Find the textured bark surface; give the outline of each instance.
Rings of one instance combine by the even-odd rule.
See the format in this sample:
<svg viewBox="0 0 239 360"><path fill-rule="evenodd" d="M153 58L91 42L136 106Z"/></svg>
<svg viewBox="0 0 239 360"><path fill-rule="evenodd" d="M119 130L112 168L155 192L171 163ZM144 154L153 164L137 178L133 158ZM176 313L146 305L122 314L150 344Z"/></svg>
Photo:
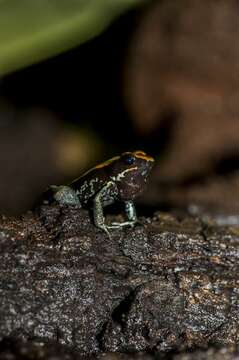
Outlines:
<svg viewBox="0 0 239 360"><path fill-rule="evenodd" d="M97 355L84 357L76 351L73 351L68 347L55 342L51 342L45 343L39 340L29 341L24 341L4 339L0 344L0 356L1 360L33 360L83 360L87 359L108 360L151 360L155 359L172 360L238 360L239 351L236 347L215 349L216 348L210 348L207 350L196 350L179 354L175 354L171 353L164 356L149 354L144 352L132 353L101 353Z"/></svg>
<svg viewBox="0 0 239 360"><path fill-rule="evenodd" d="M114 231L111 239L93 226L87 212L73 207L52 206L44 206L17 219L0 218L0 339L8 337L21 340L40 339L44 342L53 341L77 350L79 355L99 354L103 352L147 352L160 353L180 351L209 345L225 346L237 344L239 339L238 305L239 301L239 273L238 268L239 246L239 230L234 227L220 227L215 224L192 218L177 219L167 214L156 213L153 218L141 218L142 223L134 228Z"/></svg>

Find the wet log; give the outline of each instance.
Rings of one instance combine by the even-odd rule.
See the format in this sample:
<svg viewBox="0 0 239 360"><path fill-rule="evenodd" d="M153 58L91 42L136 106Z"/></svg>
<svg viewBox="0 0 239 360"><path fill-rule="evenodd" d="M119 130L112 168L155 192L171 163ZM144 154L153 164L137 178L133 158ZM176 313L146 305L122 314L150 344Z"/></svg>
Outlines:
<svg viewBox="0 0 239 360"><path fill-rule="evenodd" d="M55 342L45 342L41 340L37 340L25 341L9 339L5 339L0 342L0 356L1 360L33 360L85 360L89 358L81 355L77 350L73 350L66 346ZM197 349L190 351L176 354L170 353L162 357L153 354L143 352L131 353L100 353L95 356L91 356L90 359L105 360L151 360L155 359L172 360L238 360L239 351L237 347L224 347L218 349L211 347L207 350Z"/></svg>
<svg viewBox="0 0 239 360"><path fill-rule="evenodd" d="M207 348L208 345L227 346L238 344L239 336L239 273L238 269L239 247L239 230L235 227L224 227L203 219L190 217L178 218L165 213L155 213L152 218L141 218L140 223L132 229L115 230L110 238L104 233L94 227L87 211L72 207L60 207L56 205L45 205L19 218L0 218L0 340L8 338L24 341L39 339L44 342L52 341L76 350L81 355L108 353L150 352L159 353L186 351L196 347Z"/></svg>

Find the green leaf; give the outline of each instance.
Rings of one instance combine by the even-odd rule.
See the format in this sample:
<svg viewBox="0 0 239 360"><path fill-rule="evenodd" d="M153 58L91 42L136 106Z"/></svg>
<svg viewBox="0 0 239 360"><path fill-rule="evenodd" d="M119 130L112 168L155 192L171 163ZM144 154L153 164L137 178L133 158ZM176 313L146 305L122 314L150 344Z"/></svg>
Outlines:
<svg viewBox="0 0 239 360"><path fill-rule="evenodd" d="M0 75L2 75L55 55L74 47L92 38L101 32L119 15L131 7L143 2L144 0L20 0L0 0Z"/></svg>

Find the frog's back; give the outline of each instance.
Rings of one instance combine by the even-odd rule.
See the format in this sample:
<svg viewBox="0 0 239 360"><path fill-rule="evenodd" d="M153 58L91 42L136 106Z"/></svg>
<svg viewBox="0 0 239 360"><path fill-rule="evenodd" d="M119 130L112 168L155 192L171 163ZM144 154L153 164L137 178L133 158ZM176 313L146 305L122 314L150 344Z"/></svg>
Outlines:
<svg viewBox="0 0 239 360"><path fill-rule="evenodd" d="M117 195L118 190L116 184L112 185L111 176L112 170L112 166L119 158L119 156L116 156L92 168L70 183L70 184L62 186L50 186L47 197L48 202L52 200L57 201L62 204L74 205L81 206L86 206L90 205L95 198L97 194L101 191L101 200L103 205L107 205L113 202Z"/></svg>
<svg viewBox="0 0 239 360"><path fill-rule="evenodd" d="M70 187L75 191L80 202L83 206L88 204L102 188L106 182L107 180L107 176L104 169L93 168L85 173L81 176L68 185Z"/></svg>

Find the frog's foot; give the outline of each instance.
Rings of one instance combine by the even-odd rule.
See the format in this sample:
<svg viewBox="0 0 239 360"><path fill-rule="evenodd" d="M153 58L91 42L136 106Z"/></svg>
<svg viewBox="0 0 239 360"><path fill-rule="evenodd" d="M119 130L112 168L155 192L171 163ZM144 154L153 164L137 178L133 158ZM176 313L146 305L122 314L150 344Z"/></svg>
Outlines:
<svg viewBox="0 0 239 360"><path fill-rule="evenodd" d="M108 227L107 226L103 226L102 225L101 230L104 231L109 238L110 239L111 239L111 235L109 231L108 232Z"/></svg>
<svg viewBox="0 0 239 360"><path fill-rule="evenodd" d="M126 226L134 227L134 226L137 222L137 220L132 220L134 221L119 222L121 223L117 222L113 222L110 226L107 226L107 228L112 229L120 229Z"/></svg>
<svg viewBox="0 0 239 360"><path fill-rule="evenodd" d="M101 226L97 225L97 227L107 235L109 239L111 239L111 235L109 231L108 232L109 226L103 225L99 225Z"/></svg>

